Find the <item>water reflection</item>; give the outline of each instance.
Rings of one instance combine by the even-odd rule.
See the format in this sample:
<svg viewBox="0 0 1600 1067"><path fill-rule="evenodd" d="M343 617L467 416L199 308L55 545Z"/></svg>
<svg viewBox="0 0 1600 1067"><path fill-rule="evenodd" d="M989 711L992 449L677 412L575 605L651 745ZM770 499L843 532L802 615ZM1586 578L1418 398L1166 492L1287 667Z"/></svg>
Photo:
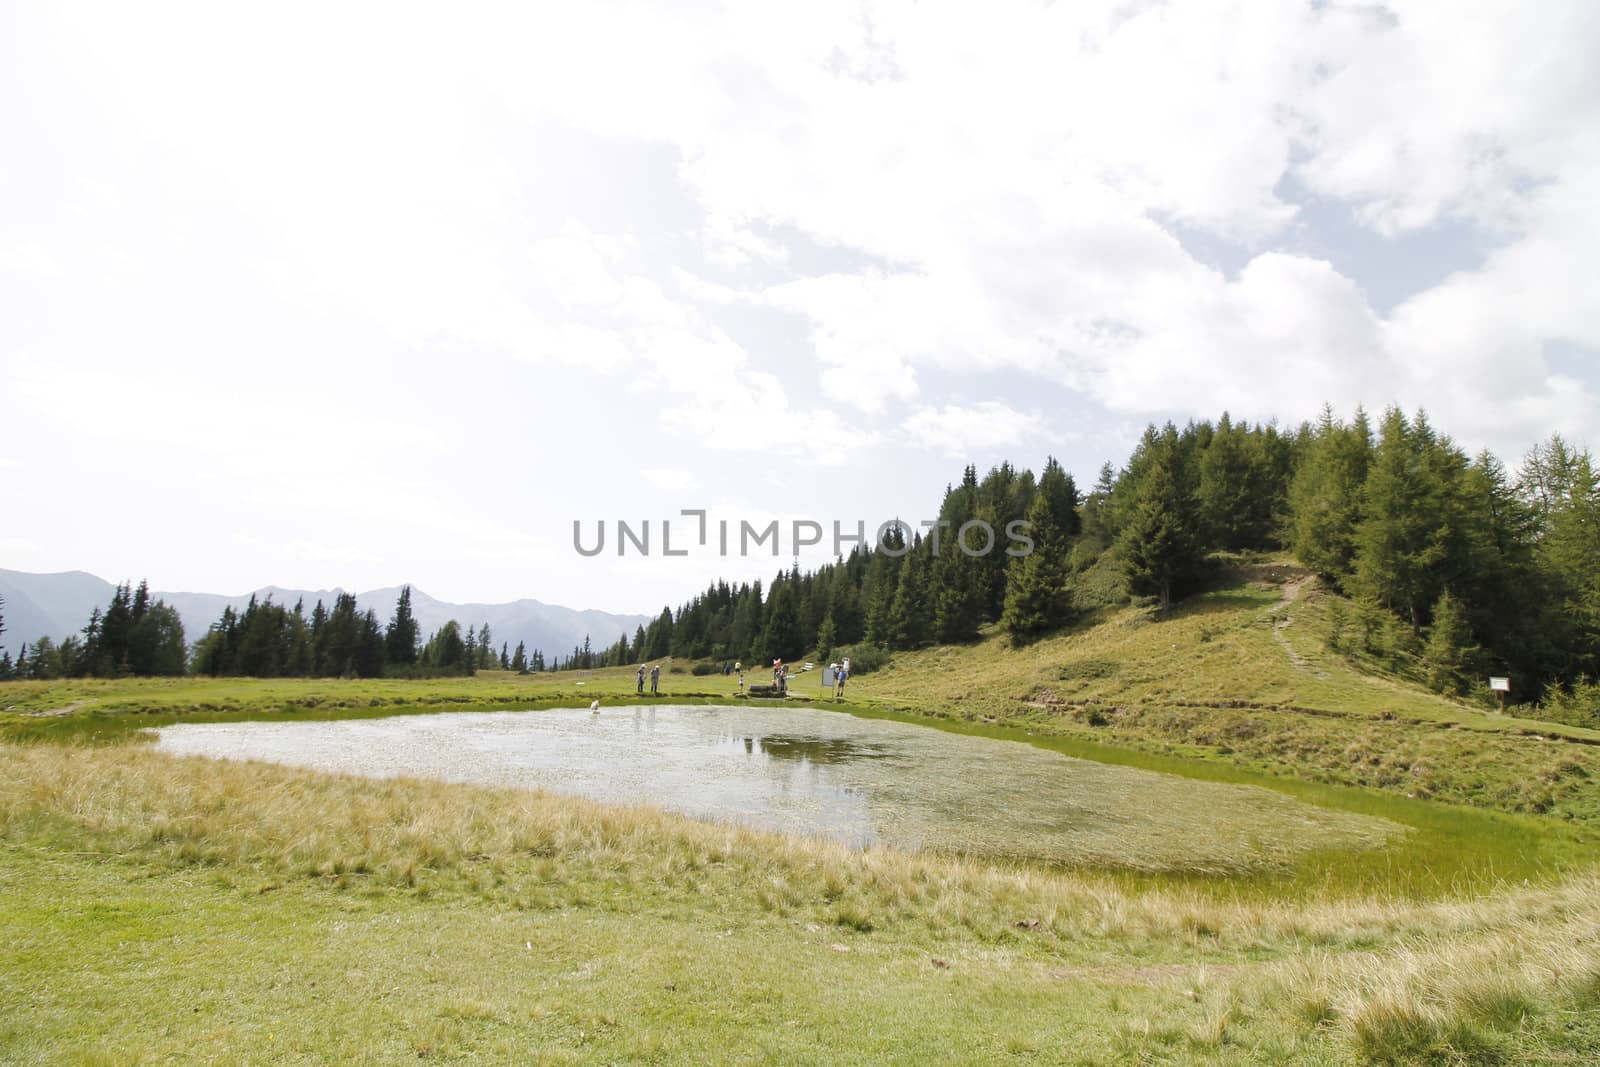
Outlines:
<svg viewBox="0 0 1600 1067"><path fill-rule="evenodd" d="M893 759L897 754L882 744L847 738L829 738L794 734L748 735L729 735L724 742L741 748L746 755L755 756L759 755L781 760L828 765L841 765L860 760Z"/></svg>
<svg viewBox="0 0 1600 1067"><path fill-rule="evenodd" d="M1241 867L1279 863L1297 850L1377 844L1393 830L1389 823L1313 808L1268 790L1200 782L1068 758L1030 746L805 708L759 706L731 708L654 705L648 707L427 715L327 722L180 725L159 730L158 747L168 752L269 760L326 770L380 776L411 776L555 790L612 802L658 806L701 818L730 821L793 833L826 835L858 846L884 841L899 846L1150 868Z"/></svg>

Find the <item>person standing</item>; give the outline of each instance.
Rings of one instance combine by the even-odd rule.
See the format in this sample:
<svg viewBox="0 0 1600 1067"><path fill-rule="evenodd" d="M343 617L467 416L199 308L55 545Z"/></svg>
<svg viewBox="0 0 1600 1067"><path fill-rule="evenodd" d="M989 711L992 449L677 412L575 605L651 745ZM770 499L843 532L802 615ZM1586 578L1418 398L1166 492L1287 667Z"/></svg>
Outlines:
<svg viewBox="0 0 1600 1067"><path fill-rule="evenodd" d="M744 690L745 684L744 669L741 661L737 661L734 665L734 669L738 676L738 685L741 692Z"/></svg>
<svg viewBox="0 0 1600 1067"><path fill-rule="evenodd" d="M642 695L644 691L646 672L645 665L640 664L637 671L637 694Z"/></svg>
<svg viewBox="0 0 1600 1067"><path fill-rule="evenodd" d="M656 664L651 666L650 675L650 685L651 695L658 695L659 689L660 665Z"/></svg>

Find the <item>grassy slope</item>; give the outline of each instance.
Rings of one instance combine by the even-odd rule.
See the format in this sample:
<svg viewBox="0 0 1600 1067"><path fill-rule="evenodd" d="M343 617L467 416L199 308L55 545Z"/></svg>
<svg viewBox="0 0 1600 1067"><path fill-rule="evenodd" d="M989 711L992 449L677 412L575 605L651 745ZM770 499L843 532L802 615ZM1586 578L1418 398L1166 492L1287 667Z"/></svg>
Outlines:
<svg viewBox="0 0 1600 1067"><path fill-rule="evenodd" d="M525 794L424 784L354 782L274 768L169 760L132 745L0 747L0 1059L130 1062L179 1056L320 1061L469 1056L499 1062L610 1060L966 1060L1201 1061L1590 1062L1600 1050L1600 901L1585 876L1484 895L1484 876L1520 879L1589 860L1598 754L1589 732L1516 721L1440 699L1399 678L1370 675L1326 648L1327 601L1310 588L1285 604L1286 567L1272 567L1185 604L1167 621L1127 608L1022 651L996 640L899 656L886 671L854 680L847 709L1028 740L1072 754L1210 779L1263 783L1316 803L1390 817L1415 828L1405 848L1323 859L1291 884L1165 882L1094 874L1009 873L959 861L844 851ZM127 741L138 727L181 719L300 718L632 701L631 670L530 678L501 675L427 682L208 680L0 684L0 741ZM663 701L726 702L732 680L665 672ZM1474 813L1440 799L1523 814Z"/></svg>
<svg viewBox="0 0 1600 1067"><path fill-rule="evenodd" d="M135 745L82 749L0 746L0 932L6 981L0 983L0 1060L122 1063L170 1060L384 1062L417 1057L505 1062L1308 1062L1464 1053L1514 1062L1580 1061L1600 1048L1592 1007L1600 1003L1600 894L1591 883L1519 891L1496 900L1426 903L1340 899L1300 903L1212 901L1182 890L1127 891L1103 876L1004 871L973 863L780 839L654 814L509 791L405 781L376 783L267 766L170 759Z"/></svg>
<svg viewBox="0 0 1600 1067"><path fill-rule="evenodd" d="M1184 602L1166 620L1136 606L1103 611L1073 630L1017 650L997 635L968 647L941 647L896 657L887 669L862 681L874 699L926 714L1017 726L1037 732L1153 752L1200 758L1278 775L1366 787L1513 812L1551 814L1586 823L1600 820L1600 732L1522 719L1447 700L1399 677L1375 675L1327 646L1330 597L1293 567L1280 563L1255 568L1224 587Z"/></svg>

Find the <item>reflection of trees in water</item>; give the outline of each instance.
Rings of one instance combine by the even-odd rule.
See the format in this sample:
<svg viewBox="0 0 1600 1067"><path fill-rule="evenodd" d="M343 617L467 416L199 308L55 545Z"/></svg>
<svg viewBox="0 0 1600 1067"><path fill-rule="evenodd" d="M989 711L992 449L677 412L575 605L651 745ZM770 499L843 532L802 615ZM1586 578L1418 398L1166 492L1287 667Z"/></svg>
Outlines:
<svg viewBox="0 0 1600 1067"><path fill-rule="evenodd" d="M835 765L862 760L875 760L891 758L896 754L883 747L853 739L811 737L796 735L736 735L734 743L741 744L747 754L764 754L780 760Z"/></svg>

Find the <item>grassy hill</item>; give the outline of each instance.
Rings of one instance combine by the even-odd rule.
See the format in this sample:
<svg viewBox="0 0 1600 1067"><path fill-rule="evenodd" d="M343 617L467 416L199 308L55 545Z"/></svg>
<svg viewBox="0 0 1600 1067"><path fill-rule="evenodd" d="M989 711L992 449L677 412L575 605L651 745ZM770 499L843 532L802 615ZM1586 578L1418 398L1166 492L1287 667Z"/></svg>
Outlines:
<svg viewBox="0 0 1600 1067"><path fill-rule="evenodd" d="M1072 755L1190 778L1268 786L1317 805L1390 820L1406 830L1381 848L1312 856L1284 876L1174 877L1095 869L1055 870L788 839L650 812L504 789L339 777L279 767L166 757L138 743L140 727L176 721L285 720L636 702L632 670L420 681L138 680L0 684L0 1061L126 1063L184 1060L592 1062L1582 1063L1600 1054L1600 898L1595 892L1600 734L1498 714L1427 692L1403 647L1371 656L1341 633L1350 612L1292 565L1272 559L1237 562L1164 619L1139 606L1102 606L1071 630L1019 650L994 634L975 644L898 655L829 705L814 673L796 679L792 701L1025 741ZM667 663L660 703L739 702L734 679Z"/></svg>
<svg viewBox="0 0 1600 1067"><path fill-rule="evenodd" d="M1280 558L1226 568L1211 590L1179 603L1166 618L1143 606L1098 608L1071 630L1018 650L997 633L972 646L942 647L896 656L887 668L862 680L858 695L925 714L1007 725L1147 751L1220 761L1277 775L1376 788L1426 798L1586 821L1599 819L1600 731L1498 714L1488 702L1456 702L1423 688L1415 658L1400 650L1382 657L1333 648L1331 634L1342 613L1345 648L1360 647L1349 621L1355 610L1304 571Z"/></svg>

